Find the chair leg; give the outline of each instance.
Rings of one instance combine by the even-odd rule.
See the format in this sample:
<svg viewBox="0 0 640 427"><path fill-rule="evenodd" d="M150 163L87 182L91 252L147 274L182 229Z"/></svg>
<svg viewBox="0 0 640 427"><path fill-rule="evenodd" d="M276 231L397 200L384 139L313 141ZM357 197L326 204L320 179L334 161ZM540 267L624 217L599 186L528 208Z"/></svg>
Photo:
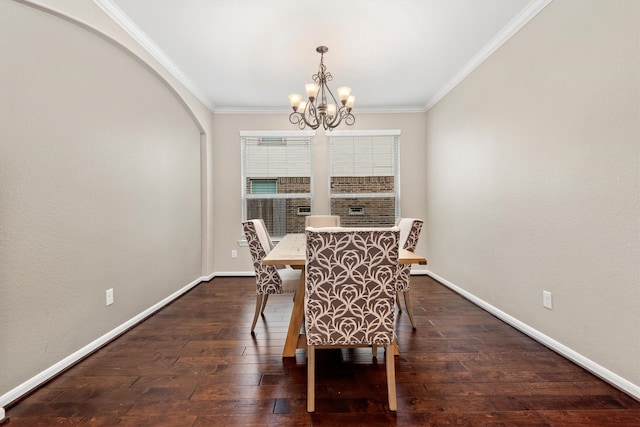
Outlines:
<svg viewBox="0 0 640 427"><path fill-rule="evenodd" d="M270 294L264 294L262 304L261 310L261 314L263 314L266 307L267 302L269 295Z"/></svg>
<svg viewBox="0 0 640 427"><path fill-rule="evenodd" d="M257 319L261 312L263 303L263 295L259 294L257 294L256 305L255 312L253 320L251 327L251 332L253 332L257 321Z"/></svg>
<svg viewBox="0 0 640 427"><path fill-rule="evenodd" d="M398 307L399 313L403 312L402 311L402 308L400 299L400 295L401 291L397 291L396 294L396 303Z"/></svg>
<svg viewBox="0 0 640 427"><path fill-rule="evenodd" d="M392 342L391 344L386 346L385 350L386 368L388 391L389 409L392 411L397 411L396 386L395 376L394 347Z"/></svg>
<svg viewBox="0 0 640 427"><path fill-rule="evenodd" d="M404 297L406 310L409 316L412 327L414 330L417 329L414 317L413 312L410 294L409 290L408 290L404 292Z"/></svg>
<svg viewBox="0 0 640 427"><path fill-rule="evenodd" d="M377 345L373 344L372 347L372 354L373 358L377 359L377 349L378 351Z"/></svg>
<svg viewBox="0 0 640 427"><path fill-rule="evenodd" d="M308 345L307 350L307 391L307 412L315 412L315 346Z"/></svg>

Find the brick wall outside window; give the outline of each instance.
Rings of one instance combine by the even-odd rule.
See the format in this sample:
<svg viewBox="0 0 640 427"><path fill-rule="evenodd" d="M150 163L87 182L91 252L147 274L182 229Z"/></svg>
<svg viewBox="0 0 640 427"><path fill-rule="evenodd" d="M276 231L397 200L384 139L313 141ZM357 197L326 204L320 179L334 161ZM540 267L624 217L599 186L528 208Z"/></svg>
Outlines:
<svg viewBox="0 0 640 427"><path fill-rule="evenodd" d="M331 198L331 214L341 216L341 225L348 227L394 226L395 222L395 203L394 190L395 180L393 176L367 176L363 177L331 177L331 194L373 193L390 193L393 197ZM350 215L349 207L362 207L364 215Z"/></svg>
<svg viewBox="0 0 640 427"><path fill-rule="evenodd" d="M367 197L331 198L331 214L341 216L341 226L350 227L368 227L393 226L396 220L395 215L396 210L394 192L395 181L393 176L372 176L368 177L331 177L331 194L378 193L389 193L391 197ZM288 233L299 233L304 231L305 215L298 215L298 208L311 205L311 200L307 198L295 199L278 199L267 198L263 199L248 199L247 204L247 218L262 218L271 234L275 236L282 236ZM305 193L310 192L310 177L279 177L277 181L277 194ZM349 207L362 207L364 215L349 215ZM250 179L247 179L247 195L251 189ZM277 215L278 211L285 215Z"/></svg>
<svg viewBox="0 0 640 427"><path fill-rule="evenodd" d="M298 215L298 207L311 206L311 200L308 198L292 199L281 199L265 198L263 199L247 199L247 218L262 218L265 222L267 228L272 236L283 236L288 233L299 233L304 232L305 215ZM277 180L277 194L306 193L310 193L310 177L279 177ZM247 178L246 187L247 194L250 194L251 188L250 178ZM278 215L278 213L283 213L283 215Z"/></svg>

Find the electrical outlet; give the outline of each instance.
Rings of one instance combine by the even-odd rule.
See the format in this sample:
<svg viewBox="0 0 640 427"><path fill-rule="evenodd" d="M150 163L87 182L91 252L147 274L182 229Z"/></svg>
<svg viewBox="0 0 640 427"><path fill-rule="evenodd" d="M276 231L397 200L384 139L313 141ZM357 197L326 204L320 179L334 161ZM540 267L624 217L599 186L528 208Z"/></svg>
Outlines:
<svg viewBox="0 0 640 427"><path fill-rule="evenodd" d="M231 253L231 257L233 258L237 258L237 250L232 250Z"/></svg>
<svg viewBox="0 0 640 427"><path fill-rule="evenodd" d="M551 292L547 291L543 291L543 306L548 309L552 309L552 296Z"/></svg>
<svg viewBox="0 0 640 427"><path fill-rule="evenodd" d="M114 303L114 293L113 288L109 288L111 289L106 290L106 306L108 306Z"/></svg>

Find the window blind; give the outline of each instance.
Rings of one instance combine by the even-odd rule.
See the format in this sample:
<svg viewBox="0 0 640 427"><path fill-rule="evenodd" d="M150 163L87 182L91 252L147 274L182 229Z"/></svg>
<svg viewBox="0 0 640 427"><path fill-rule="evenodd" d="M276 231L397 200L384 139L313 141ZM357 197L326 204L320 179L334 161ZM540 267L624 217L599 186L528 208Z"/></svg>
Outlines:
<svg viewBox="0 0 640 427"><path fill-rule="evenodd" d="M395 176L398 159L398 136L341 136L330 138L330 176Z"/></svg>
<svg viewBox="0 0 640 427"><path fill-rule="evenodd" d="M244 178L267 178L311 176L311 138L269 138L243 137L242 141Z"/></svg>

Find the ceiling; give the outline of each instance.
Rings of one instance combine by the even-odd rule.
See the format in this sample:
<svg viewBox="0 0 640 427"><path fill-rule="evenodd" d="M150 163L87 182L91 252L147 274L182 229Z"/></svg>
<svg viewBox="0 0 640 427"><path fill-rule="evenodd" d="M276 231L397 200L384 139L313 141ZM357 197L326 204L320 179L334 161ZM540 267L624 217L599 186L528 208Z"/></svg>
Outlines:
<svg viewBox="0 0 640 427"><path fill-rule="evenodd" d="M318 70L320 56L316 51L316 46L325 45L330 49L323 59L334 78L329 87L334 91L339 86L350 86L356 99L354 111L424 111L436 102L547 4L550 0L326 0L321 2L302 0L94 0L144 46L214 112L289 111L288 93L304 93L304 86Z"/></svg>

